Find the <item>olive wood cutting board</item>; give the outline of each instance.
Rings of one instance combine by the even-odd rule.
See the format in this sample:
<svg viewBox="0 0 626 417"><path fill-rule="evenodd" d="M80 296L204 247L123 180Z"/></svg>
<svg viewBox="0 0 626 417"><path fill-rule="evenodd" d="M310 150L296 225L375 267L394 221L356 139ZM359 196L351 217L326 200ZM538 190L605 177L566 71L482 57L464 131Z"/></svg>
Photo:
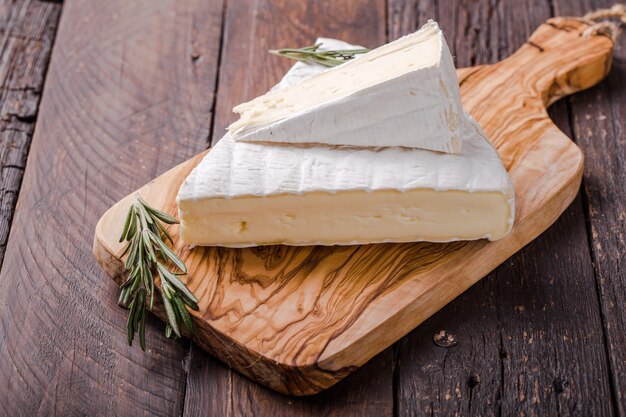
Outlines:
<svg viewBox="0 0 626 417"><path fill-rule="evenodd" d="M208 247L189 248L178 239L178 225L171 226L175 250L189 269L188 285L199 299L200 311L192 312L195 326L193 341L227 364L252 379L282 393L305 395L316 393L334 384L409 332L479 280L549 227L573 200L579 189L584 158L579 148L555 126L548 116L545 108L563 96L591 87L606 76L610 68L613 40L601 34L582 36L588 24L577 18L553 18L544 23L516 53L499 63L458 70L464 108L479 122L498 151L515 187L516 199L516 217L512 233L502 240L491 242L485 240L439 244L428 243L382 244L335 247L293 247L277 245L243 249ZM124 246L118 242L125 216L136 191L108 209L96 226L93 252L105 271L120 284L127 274L120 256ZM206 153L202 153L166 172L137 191L149 204L177 216L175 198L182 181ZM155 315L164 318L162 306L155 306Z"/></svg>

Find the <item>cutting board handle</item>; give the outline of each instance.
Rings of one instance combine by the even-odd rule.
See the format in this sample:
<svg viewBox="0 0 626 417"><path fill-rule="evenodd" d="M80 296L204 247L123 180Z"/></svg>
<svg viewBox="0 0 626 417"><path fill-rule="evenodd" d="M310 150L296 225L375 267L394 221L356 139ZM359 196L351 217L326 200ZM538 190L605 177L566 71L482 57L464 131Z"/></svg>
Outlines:
<svg viewBox="0 0 626 417"><path fill-rule="evenodd" d="M498 65L505 66L513 66L512 70L519 73L527 82L517 83L517 85L532 89L532 93L540 97L546 107L564 96L589 88L603 79L610 70L612 58L613 40L610 35L598 33L584 33L592 25L581 18L567 17L557 17L548 20L537 29L520 49Z"/></svg>

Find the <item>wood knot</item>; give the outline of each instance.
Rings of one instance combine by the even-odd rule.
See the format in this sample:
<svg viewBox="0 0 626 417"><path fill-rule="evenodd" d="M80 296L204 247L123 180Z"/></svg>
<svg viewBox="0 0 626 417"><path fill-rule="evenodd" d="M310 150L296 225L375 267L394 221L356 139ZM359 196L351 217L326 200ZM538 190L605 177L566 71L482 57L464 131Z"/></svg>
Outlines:
<svg viewBox="0 0 626 417"><path fill-rule="evenodd" d="M442 347L446 347L446 348L454 346L458 343L455 335L445 330L441 330L433 336L433 340L436 345Z"/></svg>
<svg viewBox="0 0 626 417"><path fill-rule="evenodd" d="M476 373L471 373L468 378L467 383L468 387L471 389L475 388L475 387L481 383L480 375Z"/></svg>
<svg viewBox="0 0 626 417"><path fill-rule="evenodd" d="M567 380L559 377L556 377L553 382L553 384L554 392L558 394L563 393L568 386L569 384Z"/></svg>

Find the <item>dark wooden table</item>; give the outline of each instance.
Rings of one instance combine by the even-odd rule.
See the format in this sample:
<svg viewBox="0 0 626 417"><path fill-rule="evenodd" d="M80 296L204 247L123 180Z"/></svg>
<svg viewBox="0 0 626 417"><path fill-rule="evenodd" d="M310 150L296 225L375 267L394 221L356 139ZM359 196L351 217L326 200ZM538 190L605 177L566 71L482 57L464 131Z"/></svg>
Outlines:
<svg viewBox="0 0 626 417"><path fill-rule="evenodd" d="M430 17L440 22L459 67L494 62L512 54L541 22L554 15L579 15L610 4L610 0L308 0L68 0L63 3L31 0L0 0L0 262L0 416L100 415L279 416L547 415L626 416L626 35L617 42L613 70L601 85L553 105L551 115L587 156L581 195L548 231L413 332L334 387L312 398L293 398L276 394L236 374L188 341L166 341L162 323L151 317L147 331L149 352L125 344L125 311L117 307L117 287L99 268L91 254L94 225L105 209L158 174L196 154L221 137L234 105L264 92L281 77L291 63L267 54L269 48L306 45L322 34L373 47L416 29ZM433 344L433 335L443 328L457 337L457 346L444 349Z"/></svg>

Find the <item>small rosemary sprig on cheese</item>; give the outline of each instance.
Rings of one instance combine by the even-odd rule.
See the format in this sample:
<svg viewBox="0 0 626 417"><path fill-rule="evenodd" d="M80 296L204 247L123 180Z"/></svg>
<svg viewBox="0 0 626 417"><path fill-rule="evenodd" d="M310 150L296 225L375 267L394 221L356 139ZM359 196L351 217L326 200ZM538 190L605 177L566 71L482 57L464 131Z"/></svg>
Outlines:
<svg viewBox="0 0 626 417"><path fill-rule="evenodd" d="M146 310L152 310L155 291L154 276L158 274L161 285L161 294L167 317L166 337L180 336L181 325L189 334L193 334L193 323L186 306L198 311L197 298L177 276L188 273L185 264L163 240L168 240L173 245L173 239L163 224L178 224L177 219L148 205L141 197L137 196L136 202L131 205L124 224L120 242L129 241L121 257L128 254L125 263L125 268L130 271L127 279L121 286L119 304L130 310L127 325L127 334L129 345L132 345L136 333L138 333L140 346L145 352L145 330ZM172 272L173 268L179 272Z"/></svg>
<svg viewBox="0 0 626 417"><path fill-rule="evenodd" d="M354 58L358 54L363 54L368 52L371 50L365 48L357 49L320 51L319 48L323 43L319 43L317 44L301 48L286 48L275 50L269 50L271 54L288 58L307 63L316 63L328 67L334 67Z"/></svg>

